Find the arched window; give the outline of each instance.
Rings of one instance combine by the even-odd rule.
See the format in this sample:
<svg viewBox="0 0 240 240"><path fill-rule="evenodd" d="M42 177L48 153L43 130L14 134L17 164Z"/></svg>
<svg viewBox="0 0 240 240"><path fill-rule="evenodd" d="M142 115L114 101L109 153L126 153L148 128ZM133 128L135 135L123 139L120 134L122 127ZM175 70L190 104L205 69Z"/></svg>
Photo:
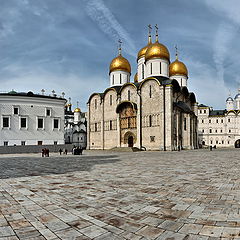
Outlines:
<svg viewBox="0 0 240 240"><path fill-rule="evenodd" d="M110 95L110 105L112 105L112 95Z"/></svg>
<svg viewBox="0 0 240 240"><path fill-rule="evenodd" d="M130 100L131 96L130 98L131 94L129 89L128 91L128 101L130 101Z"/></svg>
<svg viewBox="0 0 240 240"><path fill-rule="evenodd" d="M112 76L112 83L114 86L114 73Z"/></svg>
<svg viewBox="0 0 240 240"><path fill-rule="evenodd" d="M150 84L149 89L149 96L151 99L152 95L152 88Z"/></svg>
<svg viewBox="0 0 240 240"><path fill-rule="evenodd" d="M152 127L152 116L150 114L149 119L149 127Z"/></svg>
<svg viewBox="0 0 240 240"><path fill-rule="evenodd" d="M152 74L152 63L150 63L150 74Z"/></svg>
<svg viewBox="0 0 240 240"><path fill-rule="evenodd" d="M122 82L122 75L120 73L120 85Z"/></svg>
<svg viewBox="0 0 240 240"><path fill-rule="evenodd" d="M95 109L97 109L97 99L95 99Z"/></svg>
<svg viewBox="0 0 240 240"><path fill-rule="evenodd" d="M112 120L110 120L110 130L112 130Z"/></svg>
<svg viewBox="0 0 240 240"><path fill-rule="evenodd" d="M160 61L160 75L162 72L162 66Z"/></svg>

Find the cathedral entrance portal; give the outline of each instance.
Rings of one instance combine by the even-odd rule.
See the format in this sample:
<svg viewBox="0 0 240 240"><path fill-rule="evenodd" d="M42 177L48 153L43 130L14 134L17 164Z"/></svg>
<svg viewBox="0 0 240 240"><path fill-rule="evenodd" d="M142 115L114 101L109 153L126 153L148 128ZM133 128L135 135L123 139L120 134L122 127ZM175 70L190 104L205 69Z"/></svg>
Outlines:
<svg viewBox="0 0 240 240"><path fill-rule="evenodd" d="M235 143L235 148L240 148L240 139L238 139Z"/></svg>
<svg viewBox="0 0 240 240"><path fill-rule="evenodd" d="M129 136L128 139L128 147L133 147L133 136Z"/></svg>

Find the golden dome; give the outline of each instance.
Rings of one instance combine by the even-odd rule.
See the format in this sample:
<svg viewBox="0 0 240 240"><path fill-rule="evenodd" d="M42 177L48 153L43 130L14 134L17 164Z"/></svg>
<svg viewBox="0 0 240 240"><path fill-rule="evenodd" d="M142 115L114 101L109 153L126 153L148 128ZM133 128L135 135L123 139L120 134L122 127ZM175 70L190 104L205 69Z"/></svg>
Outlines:
<svg viewBox="0 0 240 240"><path fill-rule="evenodd" d="M80 108L77 107L74 111L75 112L81 112Z"/></svg>
<svg viewBox="0 0 240 240"><path fill-rule="evenodd" d="M138 55L137 60L141 58L142 57L144 57L149 46L148 44L147 46L143 47L138 53Z"/></svg>
<svg viewBox="0 0 240 240"><path fill-rule="evenodd" d="M138 74L136 73L134 77L134 81L135 83L138 82Z"/></svg>
<svg viewBox="0 0 240 240"><path fill-rule="evenodd" d="M112 60L110 65L109 72L110 70L109 74L110 73L113 71L125 71L129 73L131 73L131 67L127 59L123 57L120 55L118 56Z"/></svg>
<svg viewBox="0 0 240 240"><path fill-rule="evenodd" d="M68 105L69 107L73 105L71 104L70 102Z"/></svg>
<svg viewBox="0 0 240 240"><path fill-rule="evenodd" d="M145 59L146 61L150 59L159 58L165 59L169 61L170 57L170 55L168 49L162 44L157 41L155 43L150 45L147 50L145 54Z"/></svg>
<svg viewBox="0 0 240 240"><path fill-rule="evenodd" d="M188 77L188 72L187 68L184 63L180 61L177 58L175 61L170 64L169 69L169 76L179 75L183 75Z"/></svg>

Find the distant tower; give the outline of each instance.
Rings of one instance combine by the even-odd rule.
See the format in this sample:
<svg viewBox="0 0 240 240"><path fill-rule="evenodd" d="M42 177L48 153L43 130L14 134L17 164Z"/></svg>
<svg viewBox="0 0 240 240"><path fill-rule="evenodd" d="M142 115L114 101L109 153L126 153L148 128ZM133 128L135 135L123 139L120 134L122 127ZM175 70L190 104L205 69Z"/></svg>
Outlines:
<svg viewBox="0 0 240 240"><path fill-rule="evenodd" d="M80 122L81 115L81 111L79 107L78 106L79 102L77 102L77 107L74 111L74 124L78 124L76 123Z"/></svg>
<svg viewBox="0 0 240 240"><path fill-rule="evenodd" d="M226 100L226 107L227 111L234 110L234 102L233 98L232 98L230 93L229 92L229 96Z"/></svg>
<svg viewBox="0 0 240 240"><path fill-rule="evenodd" d="M187 86L188 75L188 71L187 68L184 63L178 60L178 51L177 46L175 46L176 52L176 57L175 61L170 64L169 69L169 73L170 79L176 79L181 87Z"/></svg>
<svg viewBox="0 0 240 240"><path fill-rule="evenodd" d="M169 77L169 65L170 55L168 50L167 47L162 44L158 42L158 28L157 24L155 25L156 31L156 39L155 43L151 44L148 48L145 55L146 71L146 77L155 76L160 76Z"/></svg>
<svg viewBox="0 0 240 240"><path fill-rule="evenodd" d="M130 82L131 68L131 67L127 59L123 57L122 58L121 47L121 43L122 43L119 39L119 43L118 56L111 61L109 72L110 78L110 86L113 86L122 85L126 83Z"/></svg>

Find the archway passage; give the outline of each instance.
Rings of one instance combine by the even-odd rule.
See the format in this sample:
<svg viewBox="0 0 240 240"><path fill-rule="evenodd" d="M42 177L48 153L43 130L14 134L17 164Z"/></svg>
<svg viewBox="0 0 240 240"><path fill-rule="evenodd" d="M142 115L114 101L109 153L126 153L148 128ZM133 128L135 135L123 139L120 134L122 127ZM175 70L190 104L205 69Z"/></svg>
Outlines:
<svg viewBox="0 0 240 240"><path fill-rule="evenodd" d="M238 139L235 143L235 148L240 148L240 139Z"/></svg>
<svg viewBox="0 0 240 240"><path fill-rule="evenodd" d="M133 136L129 136L128 139L128 147L133 147L133 139L134 141Z"/></svg>

